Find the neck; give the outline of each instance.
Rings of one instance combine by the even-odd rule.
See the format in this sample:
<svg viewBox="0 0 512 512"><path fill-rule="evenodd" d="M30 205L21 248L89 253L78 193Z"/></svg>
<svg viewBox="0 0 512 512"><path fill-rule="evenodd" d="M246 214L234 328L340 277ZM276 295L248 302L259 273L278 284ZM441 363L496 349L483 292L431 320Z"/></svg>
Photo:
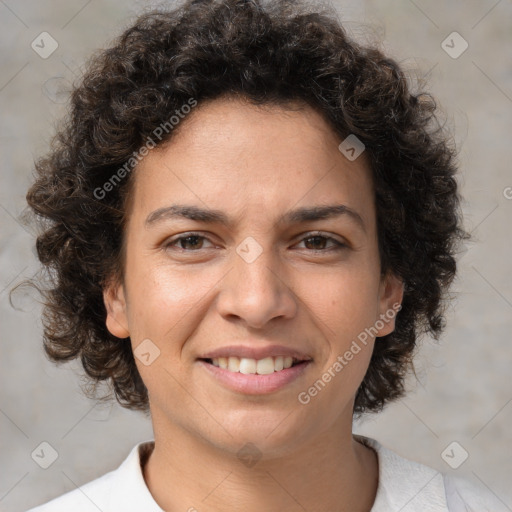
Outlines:
<svg viewBox="0 0 512 512"><path fill-rule="evenodd" d="M277 457L274 449L265 454L250 445L245 445L246 456L242 456L238 448L230 452L174 424L170 425L164 430L161 423L153 418L156 445L143 470L145 481L152 495L161 508L169 512L184 511L219 512L229 510L242 510L246 512L286 510L290 512L301 511L370 512L375 498L378 482L378 461L376 452L353 439L351 427L345 436L340 434L339 426L287 452L281 452Z"/></svg>

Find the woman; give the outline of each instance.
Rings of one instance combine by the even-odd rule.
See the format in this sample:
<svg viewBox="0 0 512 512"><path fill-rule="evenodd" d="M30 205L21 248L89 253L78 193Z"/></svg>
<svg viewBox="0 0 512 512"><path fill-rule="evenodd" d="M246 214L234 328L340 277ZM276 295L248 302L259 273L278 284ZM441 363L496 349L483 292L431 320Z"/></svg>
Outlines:
<svg viewBox="0 0 512 512"><path fill-rule="evenodd" d="M401 397L417 339L426 331L437 338L443 330L443 298L456 273L456 244L467 236L461 227L454 155L446 135L436 124L435 103L427 93L412 94L397 63L380 52L352 42L333 15L290 1L188 1L178 9L143 14L112 46L95 57L72 97L70 117L51 153L37 162L38 177L26 198L35 212L51 222L37 241L38 258L52 271L53 282L46 292L45 351L55 361L80 358L93 384L108 380L121 406L150 413L155 439L137 444L119 468L32 511L180 511L413 511L500 510L501 503L484 490L398 456L373 439L352 434L352 420Z"/></svg>

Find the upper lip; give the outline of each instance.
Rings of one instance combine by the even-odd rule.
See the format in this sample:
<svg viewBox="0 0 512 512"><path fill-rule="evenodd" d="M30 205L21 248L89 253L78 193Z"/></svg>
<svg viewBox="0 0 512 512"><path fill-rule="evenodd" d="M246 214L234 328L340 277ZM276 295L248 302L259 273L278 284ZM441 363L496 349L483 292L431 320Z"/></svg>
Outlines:
<svg viewBox="0 0 512 512"><path fill-rule="evenodd" d="M300 361L311 360L312 358L306 354L294 348L278 345L270 345L263 347L259 347L243 345L234 345L232 346L220 347L205 354L198 359L212 359L222 357L234 357L247 358L259 360L268 357L289 356Z"/></svg>

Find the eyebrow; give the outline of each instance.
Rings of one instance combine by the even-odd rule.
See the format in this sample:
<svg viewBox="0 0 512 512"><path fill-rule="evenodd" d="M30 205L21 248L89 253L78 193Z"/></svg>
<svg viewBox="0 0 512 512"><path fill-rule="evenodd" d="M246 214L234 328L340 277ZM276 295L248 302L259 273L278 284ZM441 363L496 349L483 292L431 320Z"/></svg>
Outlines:
<svg viewBox="0 0 512 512"><path fill-rule="evenodd" d="M160 208L150 213L145 221L146 229L165 220L180 218L184 218L195 221L212 224L218 224L229 228L235 223L225 213L219 210L201 208L193 205L174 205L166 207ZM362 230L366 232L366 226L360 214L348 206L341 204L335 205L328 205L305 207L299 208L286 212L278 222L278 225L287 224L298 224L323 220L341 216L346 216L356 222Z"/></svg>

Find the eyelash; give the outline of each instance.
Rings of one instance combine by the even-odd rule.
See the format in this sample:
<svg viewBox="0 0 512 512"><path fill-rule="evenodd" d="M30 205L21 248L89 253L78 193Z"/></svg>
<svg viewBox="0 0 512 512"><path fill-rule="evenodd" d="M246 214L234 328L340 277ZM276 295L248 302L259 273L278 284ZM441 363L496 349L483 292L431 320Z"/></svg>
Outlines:
<svg viewBox="0 0 512 512"><path fill-rule="evenodd" d="M310 239L317 238L321 238L327 241L332 241L335 245L335 247L328 249L318 249L310 250L307 252L318 253L326 253L332 251L339 251L347 248L348 246L332 237L323 234L319 232L311 232L301 239L299 243ZM164 248L167 250L175 244L180 242L181 240L185 240L191 238L196 238L210 240L202 234L194 232L190 232L171 240L164 244ZM198 252L202 249L192 250L178 248L179 251L186 252Z"/></svg>

